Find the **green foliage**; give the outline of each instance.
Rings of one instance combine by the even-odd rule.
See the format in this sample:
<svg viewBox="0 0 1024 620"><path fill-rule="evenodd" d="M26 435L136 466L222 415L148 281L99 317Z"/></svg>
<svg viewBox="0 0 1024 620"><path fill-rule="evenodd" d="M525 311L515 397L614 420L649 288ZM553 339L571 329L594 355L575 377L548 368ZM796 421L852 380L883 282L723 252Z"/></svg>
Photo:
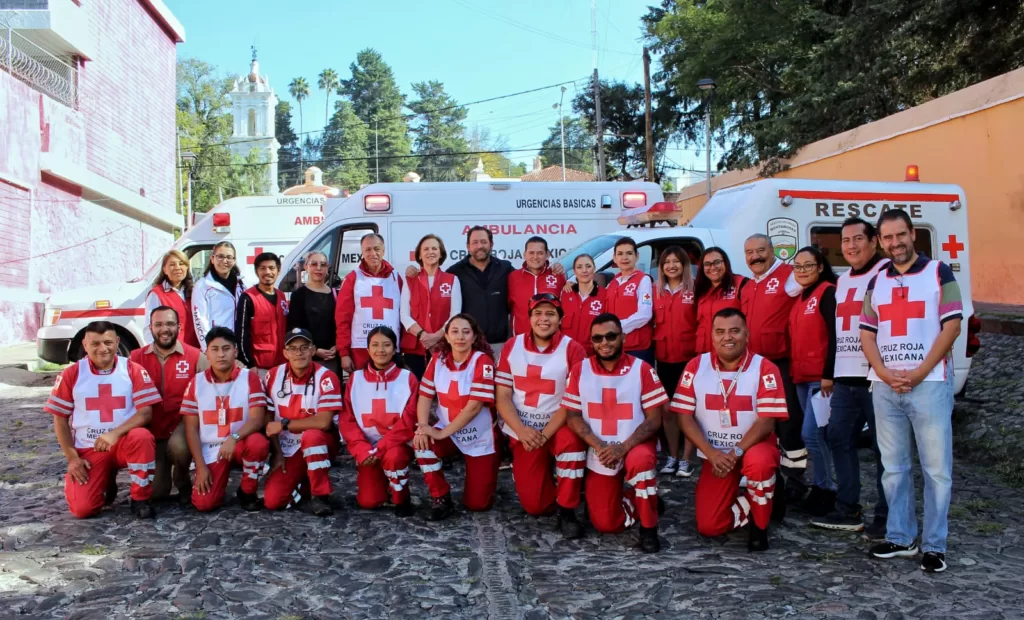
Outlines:
<svg viewBox="0 0 1024 620"><path fill-rule="evenodd" d="M303 182L304 174L303 167L300 158L301 154L300 149L299 136L293 131L290 103L286 101L282 101L277 104L275 111L275 128L276 138L280 146L278 154L279 161L278 170L279 186L281 190Z"/></svg>
<svg viewBox="0 0 1024 620"><path fill-rule="evenodd" d="M335 90L339 84L339 78L337 72L329 68L322 70L318 77L318 88L325 91L326 95L325 102L325 123L329 122L328 118L330 114L330 109L329 105L331 92Z"/></svg>
<svg viewBox="0 0 1024 620"><path fill-rule="evenodd" d="M437 81L413 83L412 88L417 99L407 105L414 114L410 131L414 139L413 154L463 153L468 150L468 143L464 136L465 132L464 122L468 113L464 107L456 107L458 103L445 92L443 84ZM464 155L432 156L420 159L417 168L422 181L456 181L464 179L470 168L470 157Z"/></svg>
<svg viewBox="0 0 1024 620"><path fill-rule="evenodd" d="M565 169L572 169L592 173L595 169L594 138L591 126L585 119L566 116L564 120L565 142ZM557 123L550 128L550 134L542 143L539 154L543 166L561 165L561 125Z"/></svg>
<svg viewBox="0 0 1024 620"><path fill-rule="evenodd" d="M690 143L703 145L705 98L696 85L699 79L711 77L717 84L712 105L714 137L726 150L717 169L760 165L764 174L772 174L800 147L911 107L1024 65L1024 2L983 0L880 0L873 2L776 0L664 0L659 7L653 7L644 19L652 49L661 55L661 72L653 77L666 87L658 94L659 108L673 109L682 136Z"/></svg>
<svg viewBox="0 0 1024 620"><path fill-rule="evenodd" d="M335 112L322 137L321 153L324 160L325 184L336 185L353 192L371 181L369 167L372 162L366 161L367 149L368 128L364 122L356 116L352 103L343 99L335 104Z"/></svg>

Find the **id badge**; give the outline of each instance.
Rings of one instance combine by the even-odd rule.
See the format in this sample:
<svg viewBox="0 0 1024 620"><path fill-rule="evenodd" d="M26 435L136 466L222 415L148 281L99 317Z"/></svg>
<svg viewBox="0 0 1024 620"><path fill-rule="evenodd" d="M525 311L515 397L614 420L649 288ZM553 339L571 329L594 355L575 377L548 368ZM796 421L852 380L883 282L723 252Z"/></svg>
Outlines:
<svg viewBox="0 0 1024 620"><path fill-rule="evenodd" d="M225 408L218 408L218 426L222 426L226 425L227 421L226 410Z"/></svg>
<svg viewBox="0 0 1024 620"><path fill-rule="evenodd" d="M731 413L728 409L720 410L720 426L723 428L727 428L732 426Z"/></svg>

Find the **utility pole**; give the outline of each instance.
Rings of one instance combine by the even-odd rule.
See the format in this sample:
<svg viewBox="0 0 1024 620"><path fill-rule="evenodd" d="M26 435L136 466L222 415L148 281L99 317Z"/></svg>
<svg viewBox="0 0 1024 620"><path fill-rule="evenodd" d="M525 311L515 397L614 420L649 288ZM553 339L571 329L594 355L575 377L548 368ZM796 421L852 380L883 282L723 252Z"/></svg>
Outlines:
<svg viewBox="0 0 1024 620"><path fill-rule="evenodd" d="M653 165L654 155L652 136L651 101L650 76L650 57L648 48L644 46L643 55L644 77L645 103L645 133L646 159L647 181L655 181Z"/></svg>
<svg viewBox="0 0 1024 620"><path fill-rule="evenodd" d="M593 88L595 103L596 138L597 144L598 163L597 178L598 181L606 181L605 160L603 142L603 127L601 109L600 84L597 63L597 23L596 0L591 0L591 23L592 45Z"/></svg>

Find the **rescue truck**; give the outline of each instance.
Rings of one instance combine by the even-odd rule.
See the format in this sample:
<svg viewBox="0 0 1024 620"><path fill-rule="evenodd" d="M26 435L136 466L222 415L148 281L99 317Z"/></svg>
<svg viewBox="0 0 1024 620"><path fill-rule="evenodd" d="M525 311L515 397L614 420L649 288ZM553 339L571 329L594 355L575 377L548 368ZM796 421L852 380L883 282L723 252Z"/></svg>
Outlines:
<svg viewBox="0 0 1024 620"><path fill-rule="evenodd" d="M208 263L212 248L221 241L227 240L234 244L243 282L250 285L257 283L252 263L259 253L269 251L284 255L311 230L323 220L324 195L288 195L238 197L225 200L205 214L196 214L192 225L172 246L189 256L193 279L198 279ZM81 346L85 326L91 321L106 320L115 324L120 338L120 354L127 356L131 350L143 345L144 309L145 299L161 266L159 259L139 278L130 282L106 283L53 294L47 298L41 327L37 333L37 354L41 359L58 364L79 360L84 355Z"/></svg>
<svg viewBox="0 0 1024 620"><path fill-rule="evenodd" d="M704 248L718 246L728 252L734 273L752 276L744 261L743 243L752 233L766 234L772 241L777 259L791 263L798 249L811 244L821 249L838 273L848 269L841 252L841 224L847 217L858 216L874 224L881 212L896 208L905 210L914 222L917 251L948 264L955 273L962 294L964 325L954 345L955 393L960 394L965 387L973 356L979 349L980 320L973 315L968 237L967 199L960 186L943 184L786 179L768 179L721 190L685 225L680 225L681 209L674 203L664 202L623 214L618 221L626 229L594 237L558 258L570 276L574 258L583 252L594 257L598 283L605 286L617 271L611 258L616 240L628 235L638 243L638 268L656 278L660 252L673 245L681 246L689 255L696 275L697 262ZM916 167L909 167L907 180L917 180Z"/></svg>

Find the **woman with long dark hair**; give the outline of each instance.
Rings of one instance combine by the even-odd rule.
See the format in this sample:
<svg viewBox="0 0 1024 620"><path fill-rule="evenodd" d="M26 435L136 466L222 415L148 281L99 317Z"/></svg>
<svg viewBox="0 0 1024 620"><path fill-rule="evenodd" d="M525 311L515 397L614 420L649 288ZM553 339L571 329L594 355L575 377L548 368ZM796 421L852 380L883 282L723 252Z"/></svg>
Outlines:
<svg viewBox="0 0 1024 620"><path fill-rule="evenodd" d="M401 350L410 369L419 380L423 375L427 362L439 348L440 343L444 340L443 328L448 320L461 312L462 300L460 281L453 275L440 269L447 257L444 242L435 234L428 234L420 240L414 253L415 260L421 267L416 277L407 277L400 297L400 313L403 330L401 341Z"/></svg>
<svg viewBox="0 0 1024 620"><path fill-rule="evenodd" d="M701 256L695 283L695 294L698 306L697 313L696 348L698 353L712 352L712 321L715 314L722 309L731 308L741 309L741 299L743 291L750 279L733 273L728 255L722 248L712 246L705 249Z"/></svg>
<svg viewBox="0 0 1024 620"><path fill-rule="evenodd" d="M448 517L454 509L449 486L442 471L441 459L457 450L464 454L466 470L463 504L469 511L486 511L493 505L500 459L496 446L493 411L495 392L495 364L492 351L482 330L469 314L458 314L450 319L445 327L445 336L438 353L430 362L420 384L417 412L417 427L413 443L416 457L433 500L429 520L440 520ZM429 421L435 399L437 420L433 426Z"/></svg>
<svg viewBox="0 0 1024 620"><path fill-rule="evenodd" d="M590 255L583 253L574 258L573 271L576 277L576 283L567 283L560 295L560 300L564 314L561 323L561 331L582 346L589 357L595 353L590 338L590 328L592 320L604 312L606 289L601 288L594 279L596 271L594 260Z"/></svg>
<svg viewBox="0 0 1024 620"><path fill-rule="evenodd" d="M411 516L413 512L408 485L408 467L414 453L409 445L416 426L416 411L419 383L410 371L400 366L396 361L398 337L389 326L377 326L369 332L367 349L370 360L366 367L351 374L345 392L345 407L338 420L340 433L357 466L357 503L361 508L372 509L385 505L389 496L399 517Z"/></svg>
<svg viewBox="0 0 1024 620"><path fill-rule="evenodd" d="M287 318L287 329L303 328L309 331L313 337L316 348L314 360L341 377L340 361L337 355L336 339L335 306L337 291L328 285L329 260L326 254L320 251L312 251L304 258L304 270L307 275L307 281L293 292L289 301L289 312Z"/></svg>
<svg viewBox="0 0 1024 620"><path fill-rule="evenodd" d="M237 300L246 291L236 261L236 249L230 241L221 241L214 246L211 252L210 260L202 276L192 289L191 314L200 348L205 352L206 346L206 334L214 327L225 327L234 331Z"/></svg>
<svg viewBox="0 0 1024 620"><path fill-rule="evenodd" d="M172 249L165 254L162 260L161 269L145 299L145 312L144 343L149 344L154 341L150 328L150 316L154 309L163 306L173 308L177 313L180 327L178 340L195 347L199 345L196 335L194 323L191 318L190 304L194 285L188 257L181 250Z"/></svg>
<svg viewBox="0 0 1024 620"><path fill-rule="evenodd" d="M694 280L690 260L685 251L680 246L671 246L661 252L654 298L654 330L653 335L657 373L671 400L685 366L696 354L697 305L694 290ZM690 477L693 472L689 462L695 450L689 441L684 441L683 459L679 459L680 438L681 434L676 416L666 415L662 417L668 453L668 457L660 474Z"/></svg>
<svg viewBox="0 0 1024 620"><path fill-rule="evenodd" d="M790 312L788 327L791 361L790 372L803 414L801 435L813 465L813 485L804 503L805 510L814 516L823 516L834 508L836 494L832 474L832 457L826 438L826 428L818 425L811 404L812 397L819 391L825 396L832 396L836 346L835 320L836 312L835 286L837 278L827 258L814 246L806 246L796 253L793 264L795 279L803 290Z"/></svg>

